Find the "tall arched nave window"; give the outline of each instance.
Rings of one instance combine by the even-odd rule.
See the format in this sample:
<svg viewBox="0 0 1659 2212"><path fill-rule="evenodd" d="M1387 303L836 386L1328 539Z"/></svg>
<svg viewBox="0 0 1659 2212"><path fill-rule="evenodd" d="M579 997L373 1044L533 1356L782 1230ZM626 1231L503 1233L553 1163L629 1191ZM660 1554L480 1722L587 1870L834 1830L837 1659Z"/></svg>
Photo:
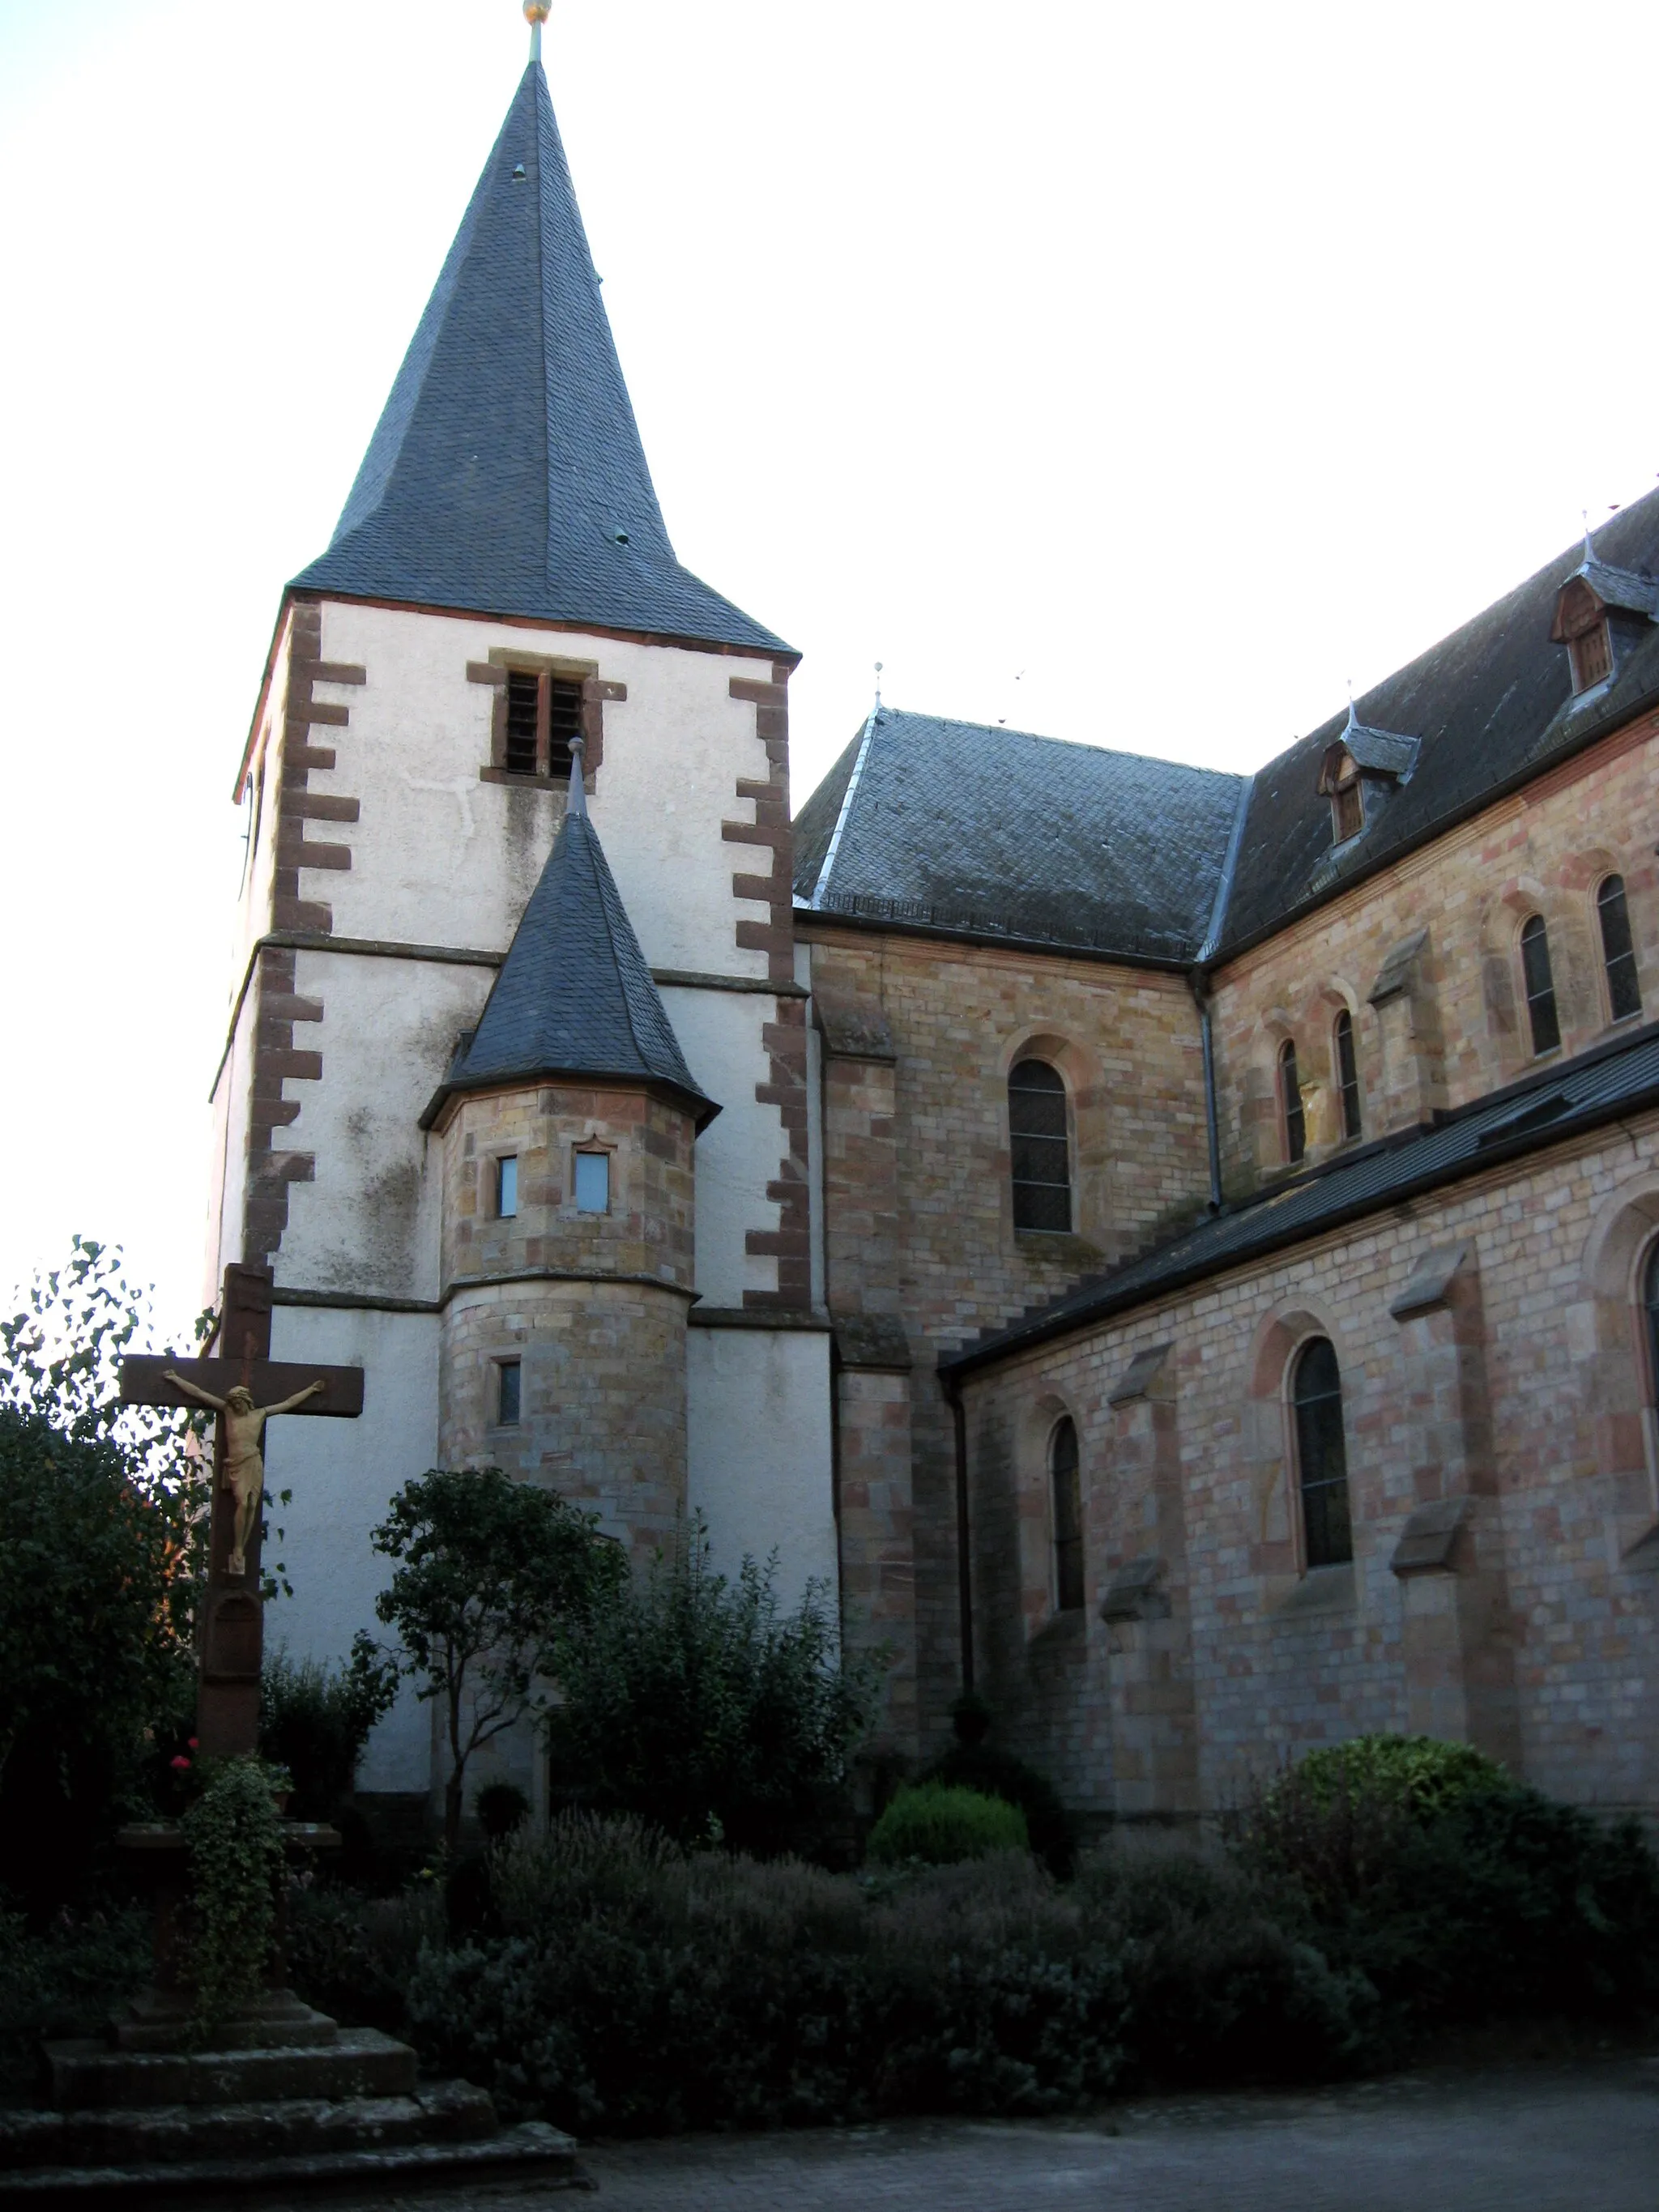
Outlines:
<svg viewBox="0 0 1659 2212"><path fill-rule="evenodd" d="M1287 1038L1280 1046L1278 1055L1278 1075L1283 1138L1286 1162L1293 1165L1303 1160L1306 1147L1305 1121L1294 1041Z"/></svg>
<svg viewBox="0 0 1659 2212"><path fill-rule="evenodd" d="M1334 1052L1344 1139L1352 1141L1362 1134L1361 1098L1352 1013L1345 1007L1338 1013L1334 1025Z"/></svg>
<svg viewBox="0 0 1659 2212"><path fill-rule="evenodd" d="M1612 1021L1618 1022L1641 1013L1642 1003L1624 881L1620 874L1607 877L1599 886L1596 901Z"/></svg>
<svg viewBox="0 0 1659 2212"><path fill-rule="evenodd" d="M1064 1612L1079 1609L1085 1605L1085 1562L1079 1444L1075 1424L1069 1416L1061 1419L1051 1434L1049 1450L1056 1610Z"/></svg>
<svg viewBox="0 0 1659 2212"><path fill-rule="evenodd" d="M1008 1080L1013 1220L1016 1230L1068 1232L1072 1225L1066 1096L1064 1080L1053 1066L1030 1058L1014 1065Z"/></svg>
<svg viewBox="0 0 1659 2212"><path fill-rule="evenodd" d="M1352 1557L1341 1387L1339 1365L1334 1347L1327 1338L1314 1338L1297 1354L1291 1382L1297 1486L1300 1498L1305 1564L1310 1569L1346 1563Z"/></svg>
<svg viewBox="0 0 1659 2212"><path fill-rule="evenodd" d="M1561 1037L1547 927L1542 916L1534 913L1523 925L1519 937L1533 1053L1538 1056L1559 1048Z"/></svg>

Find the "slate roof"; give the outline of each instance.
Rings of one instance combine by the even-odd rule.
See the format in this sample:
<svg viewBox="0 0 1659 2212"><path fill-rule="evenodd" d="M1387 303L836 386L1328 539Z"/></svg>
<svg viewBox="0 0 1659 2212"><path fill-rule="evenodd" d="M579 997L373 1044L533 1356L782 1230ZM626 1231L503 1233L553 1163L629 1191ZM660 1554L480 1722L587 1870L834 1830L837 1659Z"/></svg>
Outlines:
<svg viewBox="0 0 1659 2212"><path fill-rule="evenodd" d="M591 821L579 807L569 810L519 925L475 1030L462 1039L447 1078L422 1116L421 1127L430 1127L450 1095L514 1082L568 1077L619 1078L629 1082L663 1085L684 1097L702 1129L720 1109L696 1084L641 951Z"/></svg>
<svg viewBox="0 0 1659 2212"><path fill-rule="evenodd" d="M817 911L958 934L1186 965L1196 959L1208 929L1244 782L1237 776L1013 730L883 708L866 723L800 811L794 825L796 901Z"/></svg>
<svg viewBox="0 0 1659 2212"><path fill-rule="evenodd" d="M678 564L665 527L618 362L540 63L533 60L523 77L404 360L326 552L293 580L293 588L538 617L785 653L781 641Z"/></svg>
<svg viewBox="0 0 1659 2212"><path fill-rule="evenodd" d="M1255 1261L1443 1186L1642 1109L1659 1107L1659 1022L1523 1080L1439 1120L1327 1162L1319 1168L1226 1208L1138 1259L975 1341L940 1363L943 1370L966 1370L1085 1325L1092 1325L1232 1267Z"/></svg>
<svg viewBox="0 0 1659 2212"><path fill-rule="evenodd" d="M1621 635L1613 683L1579 702L1571 698L1566 649L1549 641L1557 594L1579 572L1621 609L1646 595L1645 613L1659 605L1659 491L1627 507L1595 532L1595 557L1587 568L1582 543L1577 543L1524 583L1355 702L1363 726L1419 741L1411 782L1390 793L1358 837L1332 862L1330 803L1316 791L1325 748L1346 736L1346 712L1334 717L1257 772L1218 948L1223 957L1257 939L1325 894L1348 884L1635 712L1659 690L1659 628Z"/></svg>

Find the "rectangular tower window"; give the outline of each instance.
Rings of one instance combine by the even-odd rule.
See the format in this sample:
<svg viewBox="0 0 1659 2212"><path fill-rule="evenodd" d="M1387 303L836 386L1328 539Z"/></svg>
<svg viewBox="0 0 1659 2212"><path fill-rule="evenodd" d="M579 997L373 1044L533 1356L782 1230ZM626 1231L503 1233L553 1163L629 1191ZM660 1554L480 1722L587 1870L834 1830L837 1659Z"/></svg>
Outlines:
<svg viewBox="0 0 1659 2212"><path fill-rule="evenodd" d="M499 1158L495 1164L495 1212L498 1218L509 1218L516 1216L518 1209L518 1160L516 1155Z"/></svg>
<svg viewBox="0 0 1659 2212"><path fill-rule="evenodd" d="M497 1393L496 1425L502 1426L518 1425L520 1419L520 1362L515 1359L497 1363Z"/></svg>
<svg viewBox="0 0 1659 2212"><path fill-rule="evenodd" d="M574 1187L576 1207L579 1212L599 1214L607 1212L609 1208L609 1155L605 1153L580 1152L574 1156Z"/></svg>

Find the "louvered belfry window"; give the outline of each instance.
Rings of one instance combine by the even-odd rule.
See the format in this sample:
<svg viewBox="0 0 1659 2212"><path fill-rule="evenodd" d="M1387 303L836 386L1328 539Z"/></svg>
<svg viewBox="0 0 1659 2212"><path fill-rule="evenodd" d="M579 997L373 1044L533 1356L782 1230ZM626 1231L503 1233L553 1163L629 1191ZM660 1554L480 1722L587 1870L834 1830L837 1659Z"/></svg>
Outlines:
<svg viewBox="0 0 1659 2212"><path fill-rule="evenodd" d="M511 774L534 775L538 771L540 678L533 672L509 671L507 677L507 736L505 768Z"/></svg>
<svg viewBox="0 0 1659 2212"><path fill-rule="evenodd" d="M1292 1391L1297 1465L1306 1564L1311 1569L1345 1563L1352 1558L1342 1401L1339 1364L1333 1346L1328 1339L1316 1338L1306 1344L1297 1359Z"/></svg>
<svg viewBox="0 0 1659 2212"><path fill-rule="evenodd" d="M503 765L509 774L554 777L568 776L571 765L573 740L583 733L584 685L580 678L566 678L550 672L514 669L507 671L506 756Z"/></svg>
<svg viewBox="0 0 1659 2212"><path fill-rule="evenodd" d="M1520 939L1526 994L1534 1054L1541 1054L1559 1047L1560 1032L1546 923L1540 915L1534 915L1523 925Z"/></svg>
<svg viewBox="0 0 1659 2212"><path fill-rule="evenodd" d="M568 775L571 765L573 740L582 734L583 687L580 680L551 676L547 678L549 696L548 774Z"/></svg>
<svg viewBox="0 0 1659 2212"><path fill-rule="evenodd" d="M1072 1225L1066 1097L1064 1081L1054 1067L1035 1059L1018 1062L1009 1077L1009 1113L1014 1227L1018 1230L1068 1233Z"/></svg>
<svg viewBox="0 0 1659 2212"><path fill-rule="evenodd" d="M1639 1013L1643 1007L1623 877L1613 874L1603 881L1597 893L1597 904L1612 1019L1620 1021Z"/></svg>

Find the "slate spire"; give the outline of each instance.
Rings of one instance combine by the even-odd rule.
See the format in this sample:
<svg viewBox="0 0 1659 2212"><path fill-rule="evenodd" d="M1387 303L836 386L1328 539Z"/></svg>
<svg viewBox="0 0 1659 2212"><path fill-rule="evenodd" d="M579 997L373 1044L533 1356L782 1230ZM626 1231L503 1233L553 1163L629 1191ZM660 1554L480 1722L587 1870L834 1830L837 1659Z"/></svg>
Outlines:
<svg viewBox="0 0 1659 2212"><path fill-rule="evenodd" d="M579 744L573 746L570 805L538 884L532 894L476 1030L460 1043L446 1079L422 1115L421 1127L431 1127L451 1094L521 1082L608 1078L663 1087L678 1095L702 1128L720 1110L692 1078L585 807Z"/></svg>
<svg viewBox="0 0 1659 2212"><path fill-rule="evenodd" d="M572 622L775 651L787 647L678 564L665 531L616 352L541 64L530 62L395 382L327 550L293 580L296 588Z"/></svg>

